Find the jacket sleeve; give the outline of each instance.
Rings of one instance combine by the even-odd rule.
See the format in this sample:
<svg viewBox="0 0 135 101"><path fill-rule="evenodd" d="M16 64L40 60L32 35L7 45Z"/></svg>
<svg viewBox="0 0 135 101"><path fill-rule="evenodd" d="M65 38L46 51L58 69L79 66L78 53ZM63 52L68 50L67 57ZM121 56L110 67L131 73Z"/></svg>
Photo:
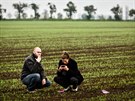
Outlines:
<svg viewBox="0 0 135 101"><path fill-rule="evenodd" d="M45 79L46 77L44 70L42 68L41 75L41 79Z"/></svg>
<svg viewBox="0 0 135 101"><path fill-rule="evenodd" d="M77 63L74 61L72 61L70 65L70 67L68 73L75 76L77 75L78 69Z"/></svg>
<svg viewBox="0 0 135 101"><path fill-rule="evenodd" d="M57 75L60 76L61 76L61 71L57 70ZM61 64L61 60L60 59L58 66L58 70Z"/></svg>

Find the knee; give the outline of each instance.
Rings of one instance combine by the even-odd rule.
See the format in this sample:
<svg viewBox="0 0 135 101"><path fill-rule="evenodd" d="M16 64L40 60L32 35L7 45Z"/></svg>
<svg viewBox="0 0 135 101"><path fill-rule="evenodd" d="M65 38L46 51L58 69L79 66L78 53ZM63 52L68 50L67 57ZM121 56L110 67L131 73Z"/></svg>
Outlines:
<svg viewBox="0 0 135 101"><path fill-rule="evenodd" d="M35 81L40 82L41 81L40 74L36 73L35 73L33 77L35 80Z"/></svg>
<svg viewBox="0 0 135 101"><path fill-rule="evenodd" d="M55 78L54 76L54 80L57 84L59 81L59 77L57 75Z"/></svg>
<svg viewBox="0 0 135 101"><path fill-rule="evenodd" d="M54 81L56 82L57 81L57 77L58 76L54 77Z"/></svg>
<svg viewBox="0 0 135 101"><path fill-rule="evenodd" d="M71 79L70 77L70 82L73 84L78 84L78 79L76 77L72 77Z"/></svg>

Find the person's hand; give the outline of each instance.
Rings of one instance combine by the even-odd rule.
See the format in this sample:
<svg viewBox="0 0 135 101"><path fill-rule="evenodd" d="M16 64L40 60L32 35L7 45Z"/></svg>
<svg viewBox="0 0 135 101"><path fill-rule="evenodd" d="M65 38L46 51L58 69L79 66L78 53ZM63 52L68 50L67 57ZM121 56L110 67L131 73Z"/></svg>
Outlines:
<svg viewBox="0 0 135 101"><path fill-rule="evenodd" d="M64 67L67 65L62 65L59 67L59 71L64 70Z"/></svg>
<svg viewBox="0 0 135 101"><path fill-rule="evenodd" d="M41 60L41 56L37 56L39 57L35 60L38 62L42 61Z"/></svg>
<svg viewBox="0 0 135 101"><path fill-rule="evenodd" d="M64 70L68 71L70 69L66 66L62 67Z"/></svg>
<svg viewBox="0 0 135 101"><path fill-rule="evenodd" d="M42 81L42 85L45 85L46 84L46 80L44 78Z"/></svg>
<svg viewBox="0 0 135 101"><path fill-rule="evenodd" d="M58 70L59 70L59 71L63 69L64 66L65 68L65 65L61 65Z"/></svg>
<svg viewBox="0 0 135 101"><path fill-rule="evenodd" d="M61 71L62 69L61 65L58 69L58 71Z"/></svg>

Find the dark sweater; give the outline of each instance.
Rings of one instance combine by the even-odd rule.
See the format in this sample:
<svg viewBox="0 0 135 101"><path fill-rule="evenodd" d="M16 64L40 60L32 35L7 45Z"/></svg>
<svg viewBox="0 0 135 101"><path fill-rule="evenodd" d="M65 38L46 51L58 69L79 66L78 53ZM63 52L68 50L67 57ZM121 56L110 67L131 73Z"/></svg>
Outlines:
<svg viewBox="0 0 135 101"><path fill-rule="evenodd" d="M78 67L76 61L70 58L68 64L67 63L66 66L70 69L67 71L62 71L64 70L60 71L57 71L57 75L60 76L62 76L68 79L72 78L70 77L74 77L78 78L80 84L83 80L83 77L78 69ZM63 63L61 59L59 62L58 69L61 65L65 65L65 64ZM64 74L64 76L62 72L66 72Z"/></svg>
<svg viewBox="0 0 135 101"><path fill-rule="evenodd" d="M29 56L25 59L23 67L21 76L21 80L27 76L28 75L34 73L39 73L41 77L41 79L42 79L46 78L44 72L44 70L41 64L42 63L37 62L34 56L34 54L33 54Z"/></svg>

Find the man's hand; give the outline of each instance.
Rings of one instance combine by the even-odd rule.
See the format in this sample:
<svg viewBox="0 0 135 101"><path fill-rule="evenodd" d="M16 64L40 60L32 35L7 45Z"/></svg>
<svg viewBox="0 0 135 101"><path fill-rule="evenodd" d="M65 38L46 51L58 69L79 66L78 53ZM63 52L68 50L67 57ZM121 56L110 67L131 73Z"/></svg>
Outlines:
<svg viewBox="0 0 135 101"><path fill-rule="evenodd" d="M41 60L41 56L37 56L39 57L35 60L38 62L42 61Z"/></svg>
<svg viewBox="0 0 135 101"><path fill-rule="evenodd" d="M46 80L44 78L42 81L42 85L45 85L46 84Z"/></svg>

